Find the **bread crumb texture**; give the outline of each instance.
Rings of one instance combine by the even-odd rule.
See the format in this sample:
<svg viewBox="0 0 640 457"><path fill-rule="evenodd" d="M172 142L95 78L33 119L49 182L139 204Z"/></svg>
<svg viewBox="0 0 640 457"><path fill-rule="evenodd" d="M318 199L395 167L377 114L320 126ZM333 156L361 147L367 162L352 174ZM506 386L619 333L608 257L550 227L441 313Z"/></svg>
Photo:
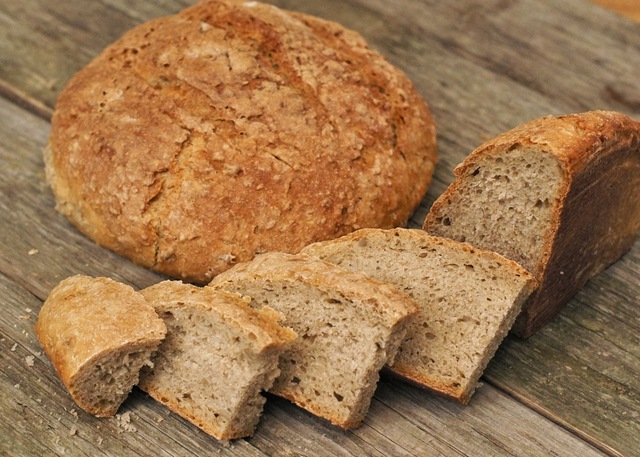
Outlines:
<svg viewBox="0 0 640 457"><path fill-rule="evenodd" d="M267 251L295 252L310 242L338 237L361 227L391 227L405 224L429 186L436 159L434 124L428 107L405 75L368 47L361 36L334 23L260 3L213 0L200 2L176 15L146 22L127 33L71 79L57 101L45 158L47 176L56 197L57 207L77 228L101 244L141 264L174 277L204 282L233 265Z"/></svg>
<svg viewBox="0 0 640 457"><path fill-rule="evenodd" d="M474 248L467 244L432 236L421 230L401 229L363 229L335 240L316 243L305 248L302 252L356 271L360 271L378 280L387 282L412 297L419 306L419 312L412 320L394 361L390 365L391 371L420 385L465 403L469 401L484 369L513 323L525 299L531 292L535 284L533 277L519 265L495 253Z"/></svg>
<svg viewBox="0 0 640 457"><path fill-rule="evenodd" d="M226 293L173 281L165 281L141 291L165 322L168 332L154 359L154 367L143 370L139 386L157 400L219 440L225 440L250 436L258 423L265 399L261 392L271 387L280 370L278 366L279 356L297 336L294 332L278 325L272 312L261 313L249 307L239 295Z"/></svg>
<svg viewBox="0 0 640 457"><path fill-rule="evenodd" d="M240 264L216 277L209 287L246 294L252 297L251 306L260 309L271 306L284 316L283 324L290 327L298 334L298 338L282 356L280 365L282 371L270 392L284 397L313 413L345 429L356 427L364 419L376 387L382 367L392 361L403 338L410 318L417 310L415 303L407 296L388 284L383 284L366 276L315 258L279 253L269 253L258 256L251 262Z"/></svg>

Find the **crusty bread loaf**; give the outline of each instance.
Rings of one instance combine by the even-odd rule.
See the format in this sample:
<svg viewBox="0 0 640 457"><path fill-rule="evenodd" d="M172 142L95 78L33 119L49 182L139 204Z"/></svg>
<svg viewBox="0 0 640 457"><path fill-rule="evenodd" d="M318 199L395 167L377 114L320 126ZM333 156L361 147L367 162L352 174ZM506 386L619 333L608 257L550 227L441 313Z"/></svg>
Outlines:
<svg viewBox="0 0 640 457"><path fill-rule="evenodd" d="M240 296L194 286L175 281L165 281L140 291L167 325L167 335L154 359L154 369L142 371L139 386L153 397L215 438L225 440L249 436L255 431L265 400L260 392L269 388L279 373L278 362L281 353L296 336L294 332L277 324L278 315L269 309L259 312L250 308Z"/></svg>
<svg viewBox="0 0 640 457"><path fill-rule="evenodd" d="M410 325L407 335L390 367L392 372L434 391L467 403L475 390L480 376L514 321L524 300L533 289L535 281L529 273L514 262L494 253L473 248L465 243L430 236L422 230L400 229L384 230L363 229L335 240L313 244L304 249L302 253L316 256L344 267L363 272L376 279L390 283L409 294L421 309Z"/></svg>
<svg viewBox="0 0 640 457"><path fill-rule="evenodd" d="M417 310L415 303L407 296L391 286L374 280L361 273L353 272L317 259L277 253L259 255L251 262L238 265L215 278L209 286L252 296L251 306L259 308L270 305L285 316L283 323L296 331L299 337L281 359L282 373L270 391L289 399L305 409L346 429L355 427L363 420L378 382L380 369L392 360L405 334L408 320Z"/></svg>
<svg viewBox="0 0 640 457"><path fill-rule="evenodd" d="M390 227L404 224L427 191L436 161L434 124L429 109L406 76L369 47L359 35L336 24L257 2L213 0L200 2L177 15L153 20L130 31L71 79L59 97L53 114L50 140L45 152L46 175L57 200L57 208L81 231L99 243L143 265L172 276L203 283L234 264L270 250L297 251L309 242L332 238L366 226Z"/></svg>
<svg viewBox="0 0 640 457"><path fill-rule="evenodd" d="M163 322L140 294L130 287L107 278L93 278L81 275L66 278L52 290L41 308L35 328L38 339L74 401L85 411L101 417L114 415L137 381L140 370L144 365L151 366L150 358L167 332Z"/></svg>
<svg viewBox="0 0 640 457"><path fill-rule="evenodd" d="M424 229L433 234L466 241L478 247L496 251L516 261L533 273L541 285L528 300L514 330L523 337L528 337L555 316L566 302L592 277L622 256L632 245L640 229L640 124L619 113L597 111L573 115L541 118L524 124L481 145L455 170L456 179L434 204L425 220Z"/></svg>

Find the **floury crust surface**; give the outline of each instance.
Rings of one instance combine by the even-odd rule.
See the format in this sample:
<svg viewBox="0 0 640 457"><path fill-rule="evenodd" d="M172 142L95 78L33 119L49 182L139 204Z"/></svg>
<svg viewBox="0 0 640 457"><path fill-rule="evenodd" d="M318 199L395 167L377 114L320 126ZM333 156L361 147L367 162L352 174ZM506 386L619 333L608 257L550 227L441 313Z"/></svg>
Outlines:
<svg viewBox="0 0 640 457"><path fill-rule="evenodd" d="M81 231L99 243L147 267L174 277L202 283L233 265L267 251L295 252L311 242L337 237L362 227L403 226L428 189L436 160L434 124L428 107L405 76L372 50L359 35L333 23L255 2L203 1L174 16L153 20L128 32L70 80L57 102L49 144L45 152L46 174L56 197L57 207Z"/></svg>

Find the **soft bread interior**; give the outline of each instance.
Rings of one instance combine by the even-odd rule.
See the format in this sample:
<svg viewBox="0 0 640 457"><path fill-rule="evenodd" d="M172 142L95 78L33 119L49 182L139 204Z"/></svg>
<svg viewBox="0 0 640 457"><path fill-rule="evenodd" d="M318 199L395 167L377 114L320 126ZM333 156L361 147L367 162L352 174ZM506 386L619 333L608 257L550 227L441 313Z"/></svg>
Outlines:
<svg viewBox="0 0 640 457"><path fill-rule="evenodd" d="M456 177L457 184L437 203L429 216L425 227L431 234L464 241L480 248L493 250L517 262L535 275L539 274L544 260L543 245L553 226L554 211L560 203L560 193L564 180L563 171L557 157L541 149L528 146L517 145L512 149L485 155L464 167L462 174Z"/></svg>
<svg viewBox="0 0 640 457"><path fill-rule="evenodd" d="M100 416L110 416L116 413L117 409L138 382L140 370L145 366L152 366L151 356L158 346L158 342L154 341L144 344L140 344L109 352L89 360L71 381L71 393L76 401L89 411L95 411Z"/></svg>
<svg viewBox="0 0 640 457"><path fill-rule="evenodd" d="M396 332L390 335L390 330L377 322L374 316L367 318L366 308L367 304L342 295L339 291L324 291L300 282L295 284L258 278L248 281L236 281L224 282L221 286L230 291L238 291L253 297L251 305L257 308L269 306L281 312L285 317L283 324L291 328L298 334L298 338L291 348L282 354L280 366L282 372L270 391L291 400L313 412L346 428L359 423L367 411L378 380L380 370L396 351L404 332Z"/></svg>
<svg viewBox="0 0 640 457"><path fill-rule="evenodd" d="M187 305L170 307L159 305L156 310L167 326L167 335L158 352L153 371L143 372L140 385L153 396L209 433L220 439L229 439L252 434L259 419L265 399L260 393L262 389L269 387L279 372L277 365L279 348L268 348L257 354L256 346L246 334L236 327L227 325L218 314Z"/></svg>
<svg viewBox="0 0 640 457"><path fill-rule="evenodd" d="M407 334L391 366L392 371L419 384L466 402L474 391L479 377L512 324L530 290L531 277L518 266L492 253L481 255L471 247L454 241L432 237L421 231L395 229L390 231L367 230L336 240L309 246L303 252L357 271L361 271L378 280L390 283L411 296L421 308L408 326Z"/></svg>

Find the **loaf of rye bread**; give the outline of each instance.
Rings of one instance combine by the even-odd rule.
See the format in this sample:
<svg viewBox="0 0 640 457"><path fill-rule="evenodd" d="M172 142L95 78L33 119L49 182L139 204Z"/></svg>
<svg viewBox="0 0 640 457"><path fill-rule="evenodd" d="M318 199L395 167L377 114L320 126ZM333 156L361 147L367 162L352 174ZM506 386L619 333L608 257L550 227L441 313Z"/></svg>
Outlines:
<svg viewBox="0 0 640 457"><path fill-rule="evenodd" d="M640 230L640 123L616 112L597 111L564 116L540 118L517 127L490 140L473 151L455 170L456 179L433 205L424 223L424 229L432 234L465 241L480 248L493 250L521 264L538 279L540 286L528 299L513 331L527 338L553 318L586 282L622 256L633 244Z"/></svg>
<svg viewBox="0 0 640 457"><path fill-rule="evenodd" d="M436 158L434 124L428 107L407 77L366 44L361 36L334 23L253 1L205 0L173 16L152 20L125 34L71 79L56 102L49 142L45 150L46 175L54 193L58 209L83 233L105 246L145 266L174 277L204 284L234 264L266 251L297 251L310 242L337 237L362 227L391 227L405 224L429 186Z"/></svg>

